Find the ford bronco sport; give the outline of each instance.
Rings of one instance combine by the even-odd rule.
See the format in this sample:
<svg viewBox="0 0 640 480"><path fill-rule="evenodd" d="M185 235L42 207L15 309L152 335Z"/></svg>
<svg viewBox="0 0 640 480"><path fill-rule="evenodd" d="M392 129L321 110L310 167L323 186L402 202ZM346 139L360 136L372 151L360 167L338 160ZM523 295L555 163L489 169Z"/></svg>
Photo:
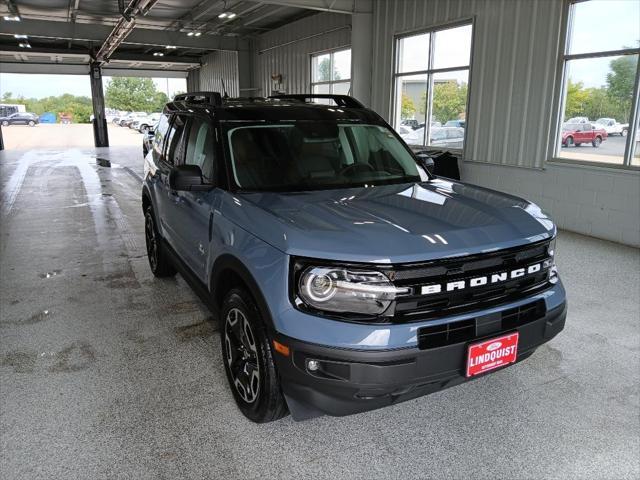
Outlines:
<svg viewBox="0 0 640 480"><path fill-rule="evenodd" d="M154 275L164 277L180 272L220 318L221 357L231 390L242 413L255 422L273 421L290 412L297 421L322 414L345 415L386 406L458 384L523 360L564 328L566 313L565 293L554 262L556 226L534 203L509 195L431 175L427 156L414 154L381 117L346 95L293 95L256 99L223 99L218 92L197 92L178 96L166 106L156 129L152 149L146 157L142 199L149 264Z"/></svg>

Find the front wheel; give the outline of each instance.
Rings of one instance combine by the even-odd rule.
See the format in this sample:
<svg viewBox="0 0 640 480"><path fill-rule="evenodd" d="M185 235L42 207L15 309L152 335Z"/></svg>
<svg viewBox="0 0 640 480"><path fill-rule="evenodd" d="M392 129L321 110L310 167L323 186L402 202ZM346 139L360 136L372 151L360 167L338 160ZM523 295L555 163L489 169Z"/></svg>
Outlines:
<svg viewBox="0 0 640 480"><path fill-rule="evenodd" d="M225 299L220 313L224 325L221 334L221 345L226 375L236 403L243 414L249 419L257 423L266 423L280 419L287 414L287 406L282 394L269 340L259 311L252 297L244 289L232 289Z"/></svg>
<svg viewBox="0 0 640 480"><path fill-rule="evenodd" d="M628 132L628 130L627 129L623 129L621 133L622 138L623 137L626 137Z"/></svg>
<svg viewBox="0 0 640 480"><path fill-rule="evenodd" d="M150 268L154 276L161 278L174 276L176 271L167 255L163 241L159 234L156 226L152 207L150 205L145 212L145 240Z"/></svg>
<svg viewBox="0 0 640 480"><path fill-rule="evenodd" d="M2 122L2 126L8 126L9 124L9 122L5 120L3 121Z"/></svg>
<svg viewBox="0 0 640 480"><path fill-rule="evenodd" d="M573 145L573 138L571 137L567 137L567 139L565 141L565 146L568 147L572 147Z"/></svg>
<svg viewBox="0 0 640 480"><path fill-rule="evenodd" d="M29 120L28 125L32 127L35 126L35 122L34 121L30 121Z"/></svg>
<svg viewBox="0 0 640 480"><path fill-rule="evenodd" d="M601 137L597 137L592 141L592 145L594 148L598 148L601 144L602 140Z"/></svg>

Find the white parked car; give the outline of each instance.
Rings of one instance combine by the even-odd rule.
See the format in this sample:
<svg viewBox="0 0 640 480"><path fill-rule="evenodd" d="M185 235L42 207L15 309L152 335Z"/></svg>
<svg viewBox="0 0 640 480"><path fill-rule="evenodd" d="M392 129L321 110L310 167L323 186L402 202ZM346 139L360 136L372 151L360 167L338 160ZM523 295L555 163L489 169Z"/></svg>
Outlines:
<svg viewBox="0 0 640 480"><path fill-rule="evenodd" d="M131 123L130 128L138 130L141 133L147 133L150 128L151 128L159 121L161 113L153 113L141 118L137 118Z"/></svg>
<svg viewBox="0 0 640 480"><path fill-rule="evenodd" d="M595 127L604 129L608 135L615 135L626 136L628 132L629 124L624 124L618 123L615 119L611 118L600 118L595 121L594 125Z"/></svg>
<svg viewBox="0 0 640 480"><path fill-rule="evenodd" d="M464 139L464 129L460 127L432 127L430 133L431 137L430 142L430 146L444 148L462 148ZM425 129L422 127L406 135L399 134L408 145L422 145L424 141Z"/></svg>

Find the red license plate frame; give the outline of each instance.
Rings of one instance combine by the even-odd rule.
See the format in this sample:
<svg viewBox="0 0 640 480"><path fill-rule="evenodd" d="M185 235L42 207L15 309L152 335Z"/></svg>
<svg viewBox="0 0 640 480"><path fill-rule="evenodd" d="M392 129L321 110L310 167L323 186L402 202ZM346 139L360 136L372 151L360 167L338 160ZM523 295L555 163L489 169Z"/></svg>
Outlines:
<svg viewBox="0 0 640 480"><path fill-rule="evenodd" d="M466 377L473 377L484 373L489 372L501 367L515 363L517 356L519 332L512 332L507 334L477 342L469 345L467 350L466 371Z"/></svg>

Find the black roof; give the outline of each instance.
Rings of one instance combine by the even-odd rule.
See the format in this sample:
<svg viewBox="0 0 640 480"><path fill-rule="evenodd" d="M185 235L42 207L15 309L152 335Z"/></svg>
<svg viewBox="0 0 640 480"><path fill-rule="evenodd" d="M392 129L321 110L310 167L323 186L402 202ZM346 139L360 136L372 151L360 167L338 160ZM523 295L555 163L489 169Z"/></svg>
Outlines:
<svg viewBox="0 0 640 480"><path fill-rule="evenodd" d="M356 100L351 97L339 95L332 96L324 95L297 95L270 97L232 98L223 98L210 92L196 92L179 96L165 106L165 113L191 112L199 111L209 115L213 115L221 121L270 121L304 120L319 121L345 121L378 124L385 124L384 120L376 113L366 108ZM318 98L330 98L339 105L329 105L317 103L307 103L306 100L313 100Z"/></svg>

